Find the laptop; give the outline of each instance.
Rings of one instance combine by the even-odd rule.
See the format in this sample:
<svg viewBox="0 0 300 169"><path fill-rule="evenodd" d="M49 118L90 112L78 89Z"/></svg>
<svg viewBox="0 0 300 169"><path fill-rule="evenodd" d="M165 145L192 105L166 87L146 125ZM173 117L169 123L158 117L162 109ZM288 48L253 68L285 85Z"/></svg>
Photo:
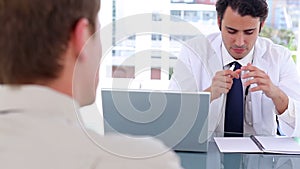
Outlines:
<svg viewBox="0 0 300 169"><path fill-rule="evenodd" d="M119 133L124 134L149 136L154 137L164 142L169 147L175 151L192 152L207 152L208 148L208 129L206 120L208 116L210 100L210 93L206 92L199 92L195 93L168 91L136 90L126 90L102 89L102 102L104 121L104 134L111 133Z"/></svg>

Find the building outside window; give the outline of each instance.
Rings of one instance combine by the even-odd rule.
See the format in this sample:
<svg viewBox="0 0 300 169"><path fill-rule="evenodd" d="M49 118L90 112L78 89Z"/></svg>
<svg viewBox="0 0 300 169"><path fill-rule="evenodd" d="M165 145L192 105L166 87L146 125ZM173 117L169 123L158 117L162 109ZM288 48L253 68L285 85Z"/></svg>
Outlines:
<svg viewBox="0 0 300 169"><path fill-rule="evenodd" d="M144 50L150 50L149 54L145 53L143 54L150 58L149 62L154 59L151 50L161 50L164 54L168 53L168 56L156 57L155 59L169 58L163 62L168 62L168 70L172 70L183 42L196 36L187 32L183 28L181 33L172 33L167 36L155 31L160 22L164 22L164 15L169 16L172 23L176 29L180 27L182 23L187 22L194 26L202 33L206 35L215 32L219 31L217 24L217 16L214 5L217 0L155 0L151 1L145 0L113 0L112 2L102 1L102 9L106 9L110 8L111 11L100 16L110 19L110 23L112 26L112 50L110 51L111 59L106 66L105 70L111 73L105 73L106 78L113 78L107 76L112 75L113 68L119 64L125 64L122 66L135 66L136 62L133 60L126 65L124 61L130 57ZM300 1L296 0L267 0L269 5L269 15L266 22L265 27L262 31L261 36L265 36L270 38L276 43L286 46L293 52L295 61L300 66L300 60L297 59L297 50L299 50L299 39ZM133 25L128 25L125 27L118 27L117 23L120 19L144 13L151 13L150 19L152 22L149 26L153 31L128 35L120 41L113 40L119 32L124 32L131 27L137 27L145 22L138 22ZM148 79L167 80L171 76L163 76L164 71L157 71L163 67L160 62L153 61L159 65L150 65ZM136 75L134 76L126 76L125 79L129 77L139 77ZM159 76L155 77L157 73L161 73ZM110 12L111 17L107 17ZM122 79L122 76L117 77ZM169 77L166 79L163 77Z"/></svg>

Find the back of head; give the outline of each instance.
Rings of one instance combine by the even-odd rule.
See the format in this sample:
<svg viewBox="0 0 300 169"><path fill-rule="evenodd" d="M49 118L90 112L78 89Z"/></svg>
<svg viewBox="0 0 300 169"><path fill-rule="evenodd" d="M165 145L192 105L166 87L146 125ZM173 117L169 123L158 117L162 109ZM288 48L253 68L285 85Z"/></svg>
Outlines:
<svg viewBox="0 0 300 169"><path fill-rule="evenodd" d="M29 84L34 83L37 81L46 81L54 79L58 76L62 68L61 62L61 55L63 55L66 50L72 31L77 21L81 18L87 18L91 25L91 31L95 33L95 23L100 5L100 0L0 0L0 52L0 84Z"/></svg>
<svg viewBox="0 0 300 169"><path fill-rule="evenodd" d="M216 4L216 9L218 16L219 19L222 20L226 9L228 8L226 7L230 7L235 11L236 11L242 16L251 15L249 16L255 17L253 18L259 17L261 22L264 22L267 17L268 13L268 6L266 2L266 0L218 0Z"/></svg>

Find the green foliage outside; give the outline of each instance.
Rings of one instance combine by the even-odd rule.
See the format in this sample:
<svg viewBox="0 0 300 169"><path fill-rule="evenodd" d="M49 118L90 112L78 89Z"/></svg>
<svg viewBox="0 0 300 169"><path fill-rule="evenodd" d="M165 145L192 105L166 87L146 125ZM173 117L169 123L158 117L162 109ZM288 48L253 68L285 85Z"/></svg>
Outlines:
<svg viewBox="0 0 300 169"><path fill-rule="evenodd" d="M292 51L296 51L297 49L297 43L296 41L294 32L293 32L289 30L285 30L283 29L279 30L266 26L265 25L260 34L260 36L270 38L274 43L282 45L286 47L290 50ZM294 55L292 56L295 62L296 62L296 55Z"/></svg>

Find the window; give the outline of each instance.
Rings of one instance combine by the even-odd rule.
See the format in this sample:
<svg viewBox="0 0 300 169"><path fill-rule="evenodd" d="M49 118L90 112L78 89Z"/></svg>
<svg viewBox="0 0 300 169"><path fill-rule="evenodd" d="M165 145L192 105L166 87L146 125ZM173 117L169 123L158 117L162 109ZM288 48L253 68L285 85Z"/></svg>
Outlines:
<svg viewBox="0 0 300 169"><path fill-rule="evenodd" d="M171 19L172 21L176 22L181 20L181 11L179 10L172 10L170 11Z"/></svg>
<svg viewBox="0 0 300 169"><path fill-rule="evenodd" d="M151 39L153 41L161 41L162 39L162 35L158 34L152 34Z"/></svg>
<svg viewBox="0 0 300 169"><path fill-rule="evenodd" d="M188 22L202 33L206 35L215 32L219 31L217 23L217 15L214 4L217 0L157 0L153 1L139 0L114 0L110 1L103 1L101 11L106 10L101 16L101 25L104 19L111 26L112 48L106 54L105 58L112 57L106 64L104 71L108 71L101 77L112 78L112 71L125 67L129 71L131 75L125 77L138 77L131 74L137 71L127 68L141 63L146 65L148 62L148 67L149 74L147 78L151 78L154 72L158 72L157 70L160 66L150 64L152 60L161 60L165 58L159 55L167 51L169 70L173 70L174 63L181 48L182 42L193 38L195 34L188 32L184 24ZM300 68L300 58L297 63L297 51L300 46L298 42L300 38L299 31L300 9L300 2L297 0L267 0L269 5L269 15L263 30L261 31L261 35L269 38L278 44L286 46L293 52L295 60ZM130 24L121 27L117 24L119 20L130 18L129 17L148 13L151 23L147 22L148 19L130 22ZM142 32L130 32L130 29L135 29L141 26L145 26L148 31ZM136 58L131 60L130 58L140 54L149 49L149 54L144 54L145 59ZM169 19L172 23L168 25L159 25L167 20L165 15L169 15ZM166 29L170 33L159 32ZM175 28L181 31L181 33L174 31ZM124 37L117 37L124 32ZM153 52L153 50L157 50L162 52ZM134 6L140 6L136 9Z"/></svg>
<svg viewBox="0 0 300 169"><path fill-rule="evenodd" d="M197 22L201 19L200 14L201 14L200 11L184 11L184 20L192 22Z"/></svg>
<svg viewBox="0 0 300 169"><path fill-rule="evenodd" d="M154 13L156 12L152 13L152 20L155 21L162 21L161 15L158 13Z"/></svg>

